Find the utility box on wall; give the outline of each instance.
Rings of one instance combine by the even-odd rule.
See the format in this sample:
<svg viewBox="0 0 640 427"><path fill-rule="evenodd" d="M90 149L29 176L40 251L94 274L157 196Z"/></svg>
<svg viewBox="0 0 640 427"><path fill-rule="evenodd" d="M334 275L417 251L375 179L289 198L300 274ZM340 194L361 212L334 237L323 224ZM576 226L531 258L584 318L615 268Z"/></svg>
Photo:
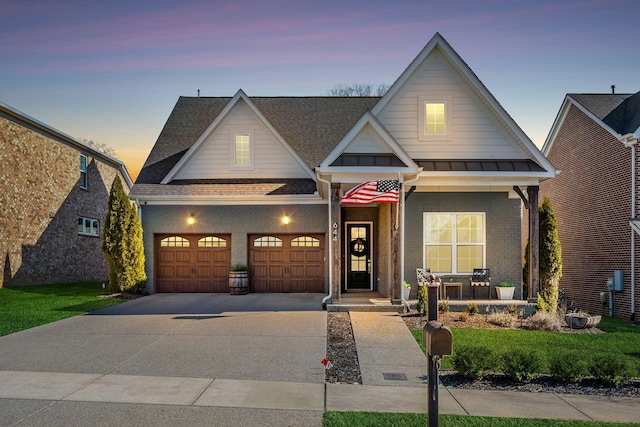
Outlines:
<svg viewBox="0 0 640 427"><path fill-rule="evenodd" d="M609 290L620 292L623 291L623 270L614 270L614 277L607 280L607 285L609 288Z"/></svg>

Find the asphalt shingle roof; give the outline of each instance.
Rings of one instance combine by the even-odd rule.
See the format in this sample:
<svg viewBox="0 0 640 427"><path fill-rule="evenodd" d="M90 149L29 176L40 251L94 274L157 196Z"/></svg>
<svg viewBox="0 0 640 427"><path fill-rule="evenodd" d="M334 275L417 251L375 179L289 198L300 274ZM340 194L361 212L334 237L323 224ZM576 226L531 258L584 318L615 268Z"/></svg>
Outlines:
<svg viewBox="0 0 640 427"><path fill-rule="evenodd" d="M615 131L622 135L635 132L640 126L640 92L633 94L568 94L574 99L605 123Z"/></svg>
<svg viewBox="0 0 640 427"><path fill-rule="evenodd" d="M310 168L318 166L321 162L364 113L378 103L379 97L251 97L249 98L269 122ZM233 98L227 97L180 97L176 104L145 163L135 184L156 184L160 182Z"/></svg>

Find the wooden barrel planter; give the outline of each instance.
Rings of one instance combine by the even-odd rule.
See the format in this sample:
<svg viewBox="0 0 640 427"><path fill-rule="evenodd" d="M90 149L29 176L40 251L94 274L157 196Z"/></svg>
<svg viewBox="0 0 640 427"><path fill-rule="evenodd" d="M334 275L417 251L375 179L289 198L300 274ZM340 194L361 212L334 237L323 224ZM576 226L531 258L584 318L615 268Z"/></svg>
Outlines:
<svg viewBox="0 0 640 427"><path fill-rule="evenodd" d="M249 280L247 271L229 271L229 289L231 295L245 295L249 293Z"/></svg>

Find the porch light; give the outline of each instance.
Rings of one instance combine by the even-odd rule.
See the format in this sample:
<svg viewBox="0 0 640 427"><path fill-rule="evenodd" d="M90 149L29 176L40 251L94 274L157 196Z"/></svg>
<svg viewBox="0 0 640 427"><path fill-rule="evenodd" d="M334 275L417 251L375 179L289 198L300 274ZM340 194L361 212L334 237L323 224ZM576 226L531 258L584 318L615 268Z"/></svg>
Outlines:
<svg viewBox="0 0 640 427"><path fill-rule="evenodd" d="M284 225L288 225L290 222L290 217L285 213L283 217L282 218L282 222Z"/></svg>
<svg viewBox="0 0 640 427"><path fill-rule="evenodd" d="M193 213L190 213L189 217L187 219L187 224L189 225L193 225L195 222L195 218Z"/></svg>

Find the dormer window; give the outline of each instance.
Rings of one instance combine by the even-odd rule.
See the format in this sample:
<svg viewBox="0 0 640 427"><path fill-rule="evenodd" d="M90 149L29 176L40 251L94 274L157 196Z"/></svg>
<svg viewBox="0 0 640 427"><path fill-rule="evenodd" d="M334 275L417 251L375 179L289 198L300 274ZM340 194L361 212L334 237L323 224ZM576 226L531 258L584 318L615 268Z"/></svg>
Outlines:
<svg viewBox="0 0 640 427"><path fill-rule="evenodd" d="M446 140L451 138L450 134L451 114L451 101L450 97L437 97L426 96L420 97L419 106L419 112L420 116L419 123L419 140Z"/></svg>

